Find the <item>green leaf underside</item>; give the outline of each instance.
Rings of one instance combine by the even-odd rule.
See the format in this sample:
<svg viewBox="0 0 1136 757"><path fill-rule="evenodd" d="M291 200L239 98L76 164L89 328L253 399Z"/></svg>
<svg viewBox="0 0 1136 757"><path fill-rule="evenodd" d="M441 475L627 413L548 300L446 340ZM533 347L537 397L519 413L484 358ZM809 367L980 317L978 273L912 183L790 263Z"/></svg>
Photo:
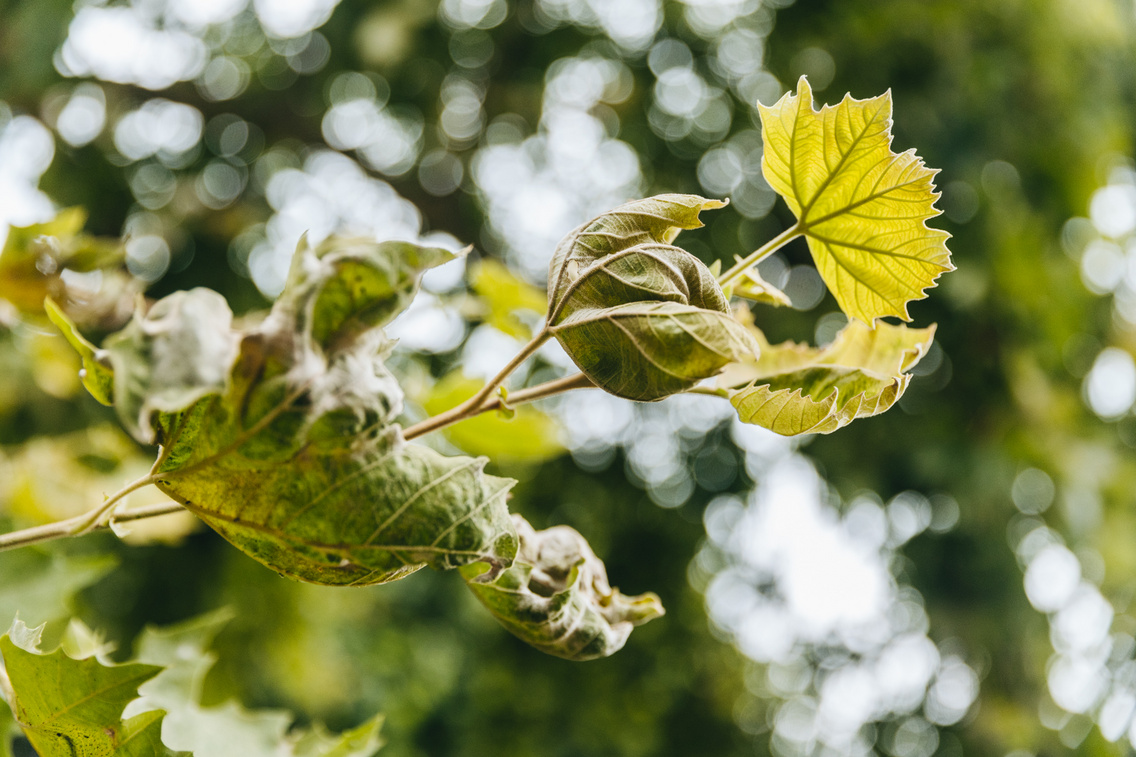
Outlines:
<svg viewBox="0 0 1136 757"><path fill-rule="evenodd" d="M565 449L561 441L561 428L554 418L531 405L522 405L507 419L500 413L484 413L447 427L444 432L451 442L469 454L485 455L494 461L532 463L553 459L564 453ZM435 415L456 406L473 396L485 382L464 377L458 370L439 380L431 389L422 405L429 415Z"/></svg>
<svg viewBox="0 0 1136 757"><path fill-rule="evenodd" d="M782 196L799 220L798 229L805 234L819 273L845 313L866 323L888 315L908 320L907 303L926 297L924 290L935 285L938 275L953 269L946 245L949 233L927 227L926 221L938 215L933 179L937 171L927 168L912 150L898 154L891 152L891 93L861 101L848 96L838 105L814 110L811 90L805 77L800 78L797 95L788 94L772 106L759 106L763 129L763 173L773 189Z"/></svg>
<svg viewBox="0 0 1136 757"><path fill-rule="evenodd" d="M82 362L82 372L81 379L84 386L95 399L102 404L109 406L113 404L114 379L113 371L105 362L109 357L100 351L82 335L75 324L49 296L44 301L43 306L48 317L78 354Z"/></svg>
<svg viewBox="0 0 1136 757"><path fill-rule="evenodd" d="M160 673L161 667L141 664L107 665L94 658L74 661L60 650L44 654L34 647L39 637L17 621L10 632L0 639L0 650L15 697L12 710L23 732L41 757L152 757L169 754L160 741L162 711L153 711L123 720L122 713L127 704L138 696L138 686Z"/></svg>
<svg viewBox="0 0 1136 757"><path fill-rule="evenodd" d="M192 511L240 549L280 573L301 580L334 585L360 585L392 581L427 565L444 570L478 560L502 567L510 564L517 544L504 500L513 481L484 475L485 459L448 458L421 446L404 444L394 423L402 407L402 390L383 362L391 346L380 327L414 296L421 268L453 258L449 252L427 248L407 249L407 243L367 243L333 239L314 250L302 242L285 290L266 319L244 331L232 331L229 311L222 298L204 289L171 295L107 341L115 361L116 406L139 438L155 438L165 448L158 488ZM158 376L164 358L182 367L171 376ZM219 347L232 344L232 355Z"/></svg>
<svg viewBox="0 0 1136 757"><path fill-rule="evenodd" d="M710 270L693 255L670 244L681 229L698 228L701 209L722 207L721 202L690 195L663 195L629 203L601 216L566 237L557 250L550 267L549 329L584 373L600 387L618 396L650 402L690 388L701 380L716 374L727 364L754 352L755 344L746 331L733 325L727 300Z"/></svg>
<svg viewBox="0 0 1136 757"><path fill-rule="evenodd" d="M755 329L755 335L761 344L761 357L754 363L731 366L719 379L719 386L726 390L742 421L758 425L788 436L810 433L829 433L858 418L876 415L889 409L904 393L912 377L905 372L918 362L930 347L936 328L914 329L879 322L874 330L857 321L851 321L829 347L815 348L790 342L770 346Z"/></svg>
<svg viewBox="0 0 1136 757"><path fill-rule="evenodd" d="M129 712L143 712L158 709L166 711L162 730L165 743L172 749L202 757L369 757L382 745L378 734L382 721L381 715L369 720L356 728L337 735L330 734L318 724L311 730L287 731L293 716L280 710L248 710L233 701L214 707L202 707L200 702L204 680L216 657L206 649L232 615L226 611L218 611L173 627L144 629L136 644L139 661L164 666L162 672L139 687L141 698L130 705Z"/></svg>
<svg viewBox="0 0 1136 757"><path fill-rule="evenodd" d="M579 533L563 525L537 532L522 517L513 515L520 544L515 565L489 582L482 571L485 566L472 565L462 569L470 589L508 631L543 652L570 660L586 660L609 656L623 647L633 628L663 615L664 611L656 595L625 596L609 585L605 568Z"/></svg>
<svg viewBox="0 0 1136 757"><path fill-rule="evenodd" d="M637 302L609 308L579 310L551 329L584 374L610 393L633 400L653 401L690 388L706 377L713 376L729 363L743 359L754 352L751 336L727 314L670 302L650 303Z"/></svg>

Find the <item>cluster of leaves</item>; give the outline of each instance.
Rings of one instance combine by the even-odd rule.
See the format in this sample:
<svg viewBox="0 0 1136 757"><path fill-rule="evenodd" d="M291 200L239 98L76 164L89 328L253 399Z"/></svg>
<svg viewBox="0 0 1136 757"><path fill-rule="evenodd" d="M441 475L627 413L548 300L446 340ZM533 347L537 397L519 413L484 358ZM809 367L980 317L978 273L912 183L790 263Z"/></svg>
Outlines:
<svg viewBox="0 0 1136 757"><path fill-rule="evenodd" d="M623 646L632 628L663 614L655 595L625 596L610 586L605 569L582 536L566 526L537 531L506 507L512 480L484 473L488 459L446 455L407 441L399 424L404 392L386 364L392 344L382 328L411 304L424 271L455 258L453 252L409 243L333 237L314 247L301 240L284 291L266 316L237 325L224 298L208 289L182 290L137 311L129 324L96 348L49 296L44 309L83 358L83 383L97 400L114 407L123 425L140 442L159 445L161 451L147 480L246 553L284 576L324 585L357 586L395 581L425 567L459 570L473 592L506 629L544 652L579 661L609 655ZM789 299L762 280L756 269L762 250L721 275L673 243L680 230L701 227L700 213L725 203L690 195L663 195L626 204L581 226L562 241L550 265L547 318L521 357L549 338L557 339L591 384L620 397L649 402L696 388L728 397L743 419L783 434L824 433L890 408L907 387L909 369L925 354L935 331L876 323L883 316L907 317L906 305L950 267L944 233L926 228L925 220L935 215L932 173L911 153L891 153L889 96L814 111L805 79L797 93L764 110L766 175L800 219L776 243L804 234L823 277L852 321L829 346L770 345L745 308L730 307L734 292L777 306ZM143 639L138 663L109 667L87 655L42 654L36 633L18 624L1 644L11 685L7 699L29 739L47 755L87 738L106 754L154 754L161 709L172 701L157 682L196 674L159 673L169 643ZM504 375L449 413L455 421L476 415ZM72 683L30 694L26 687L45 665ZM168 719L161 739L172 749L203 749L170 735L197 731L188 720L175 728ZM66 697L95 691L89 716ZM356 754L349 751L297 748L295 754ZM140 683L143 703L122 719ZM527 326L490 312L517 334Z"/></svg>

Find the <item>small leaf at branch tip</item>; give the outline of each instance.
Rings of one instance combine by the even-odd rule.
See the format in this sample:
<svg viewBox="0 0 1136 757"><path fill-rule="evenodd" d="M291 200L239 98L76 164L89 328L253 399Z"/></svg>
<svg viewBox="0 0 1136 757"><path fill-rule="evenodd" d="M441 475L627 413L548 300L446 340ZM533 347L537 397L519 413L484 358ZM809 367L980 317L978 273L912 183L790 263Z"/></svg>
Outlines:
<svg viewBox="0 0 1136 757"><path fill-rule="evenodd" d="M806 77L801 77L796 94L788 93L772 106L758 105L763 127L763 172L771 187L783 197L798 219L797 229L804 234L820 275L846 314L867 324L880 317L893 316L909 322L908 302L924 298L939 276L954 269L945 241L951 236L945 231L928 227L925 223L942 212L933 206L938 197L933 181L938 171L927 168L912 149L898 154L891 151L892 100L890 90L882 96L859 101L848 95L837 105L814 110L812 92Z"/></svg>

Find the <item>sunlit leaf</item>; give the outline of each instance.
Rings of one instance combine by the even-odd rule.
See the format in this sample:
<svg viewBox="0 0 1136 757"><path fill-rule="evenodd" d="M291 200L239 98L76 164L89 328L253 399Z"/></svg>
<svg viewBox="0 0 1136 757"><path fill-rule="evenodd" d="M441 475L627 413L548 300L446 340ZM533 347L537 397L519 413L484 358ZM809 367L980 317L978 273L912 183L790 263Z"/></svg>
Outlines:
<svg viewBox="0 0 1136 757"><path fill-rule="evenodd" d="M81 334L74 323L53 300L47 298L44 303L44 308L48 316L79 355L82 361L81 379L84 386L93 397L103 405L113 405L114 375L109 363L109 355L98 349Z"/></svg>
<svg viewBox="0 0 1136 757"><path fill-rule="evenodd" d="M170 748L202 757L370 757L382 743L378 735L382 720L379 716L340 734L332 734L317 723L311 729L289 730L293 717L282 710L248 710L235 702L209 707L202 706L201 699L204 677L217 659L208 649L213 638L232 616L229 611L219 611L170 627L145 629L137 641L137 660L162 667L162 672L139 688L140 697L127 708L130 714L164 709L163 740Z"/></svg>
<svg viewBox="0 0 1136 757"><path fill-rule="evenodd" d="M662 605L654 594L627 596L610 587L604 566L581 535L571 528L560 526L537 532L522 517L513 515L521 545L514 566L490 581L484 571L485 565L472 565L462 569L469 587L504 627L519 638L546 653L572 660L588 660L611 655L623 647L633 628L663 615Z"/></svg>
<svg viewBox="0 0 1136 757"><path fill-rule="evenodd" d="M472 270L469 284L486 308L485 321L499 330L516 338L527 339L532 338L532 327L546 311L546 296L543 291L519 278L503 264L491 258L484 258Z"/></svg>
<svg viewBox="0 0 1136 757"><path fill-rule="evenodd" d="M221 296L199 289L167 296L106 342L115 371L115 400L121 417L139 439L156 439L164 449L157 486L241 549L283 575L323 584L372 584L398 579L427 565L443 570L482 560L501 568L510 564L517 545L504 499L513 481L483 474L485 458L445 457L427 448L404 443L394 422L402 407L402 391L384 361L392 345L377 325L394 317L415 291L420 268L453 256L444 251L397 244L336 243L315 253L302 244L284 292L266 319L242 332L232 330L230 313Z"/></svg>
<svg viewBox="0 0 1136 757"><path fill-rule="evenodd" d="M513 409L513 416L507 419L500 413L485 413L445 428L445 434L450 441L467 453L487 456L496 461L539 462L557 457L564 452L559 424L551 417L531 405L523 405ZM425 411L434 415L456 406L472 396L483 386L483 382L463 376L459 370L440 379L431 389L423 404Z"/></svg>
<svg viewBox="0 0 1136 757"><path fill-rule="evenodd" d="M17 722L40 757L155 757L168 754L160 739L162 711L158 710L123 720L124 707L138 696L138 686L161 672L161 667L139 664L109 665L94 657L78 660L69 657L60 649L46 654L38 649L38 634L17 620L8 634L0 638L0 648L13 696L11 707Z"/></svg>
<svg viewBox="0 0 1136 757"><path fill-rule="evenodd" d="M681 229L701 226L698 215L702 209L721 207L721 202L688 195L664 195L630 203L603 215L569 235L559 247L550 267L549 312L548 328L582 371L598 386L618 396L645 401L657 400L689 388L702 379L715 375L723 366L753 353L756 346L749 334L733 322L726 298L710 270L693 255L669 244Z"/></svg>
<svg viewBox="0 0 1136 757"><path fill-rule="evenodd" d="M797 95L788 94L771 107L760 106L764 142L763 171L768 182L782 196L799 219L798 228L806 237L819 273L846 314L867 323L886 315L908 320L907 303L922 298L940 274L953 269L945 243L950 234L927 227L926 221L941 213L933 206L938 197L932 180L937 172L927 168L913 150L898 154L891 152L891 93L861 101L848 96L838 105L814 110L811 90L805 77L800 78Z"/></svg>
<svg viewBox="0 0 1136 757"><path fill-rule="evenodd" d="M726 390L742 421L763 426L783 435L832 432L857 418L872 416L889 409L905 391L911 378L907 372L925 355L933 339L935 327L912 329L902 325L879 323L874 330L857 321L851 321L838 335L833 343L821 349L790 342L771 346L755 328L755 335L761 343L761 357L755 362L730 366L718 379L718 385Z"/></svg>

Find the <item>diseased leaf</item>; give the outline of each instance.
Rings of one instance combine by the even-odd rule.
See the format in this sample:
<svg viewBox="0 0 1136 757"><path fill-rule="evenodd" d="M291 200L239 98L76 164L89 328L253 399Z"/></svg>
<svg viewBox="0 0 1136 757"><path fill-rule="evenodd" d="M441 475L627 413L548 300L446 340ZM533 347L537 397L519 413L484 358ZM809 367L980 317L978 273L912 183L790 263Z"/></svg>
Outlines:
<svg viewBox="0 0 1136 757"><path fill-rule="evenodd" d="M134 319L121 331L110 336L104 344L114 375L114 404L124 427L141 442L154 442L151 416L157 412L175 412L189 406L204 396L218 394L224 390L237 352L237 337L232 330L232 314L224 298L212 290L196 288L174 293L154 304L147 313L136 312Z"/></svg>
<svg viewBox="0 0 1136 757"><path fill-rule="evenodd" d="M341 342L348 341L377 326L385 325L408 306L418 290L421 272L453 259L457 256L448 250L420 246L409 242L395 241L376 242L371 239L333 236L312 250L304 237L296 253L285 291L281 296L278 309L294 309L300 328L309 329L311 337L325 349L331 349Z"/></svg>
<svg viewBox="0 0 1136 757"><path fill-rule="evenodd" d="M215 707L202 707L200 702L204 678L217 658L207 649L215 635L231 617L231 612L223 610L170 627L145 629L137 641L138 661L163 666L162 672L139 687L141 698L130 704L127 711L132 714L160 710L166 711L162 737L170 748L201 757L369 757L382 745L378 733L383 718L379 716L341 734L330 734L317 723L312 729L288 732L293 716L281 710L247 710L234 701Z"/></svg>
<svg viewBox="0 0 1136 757"><path fill-rule="evenodd" d="M114 374L109 362L109 355L104 351L98 349L81 334L75 324L49 296L42 305L48 317L59 330L81 358L83 367L80 375L83 385L94 398L103 405L113 405Z"/></svg>
<svg viewBox="0 0 1136 757"><path fill-rule="evenodd" d="M703 379L714 375L728 363L752 353L756 345L747 332L733 324L727 300L710 270L691 254L669 244L681 229L701 226L698 215L702 209L721 207L721 202L688 195L663 195L626 204L580 227L562 242L551 263L548 328L588 378L616 396L650 402L687 389Z"/></svg>
<svg viewBox="0 0 1136 757"><path fill-rule="evenodd" d="M484 413L447 427L444 433L453 444L470 454L485 455L498 462L517 462L534 463L552 459L564 453L560 427L554 418L529 405L523 405L514 409L512 417L507 419L500 413ZM431 389L422 406L432 416L456 406L473 396L483 386L483 382L463 376L460 371L456 371L439 380Z"/></svg>
<svg viewBox="0 0 1136 757"><path fill-rule="evenodd" d="M14 701L10 703L17 722L40 757L156 757L170 754L160 741L162 711L147 713L123 720L122 714L127 703L136 698L138 686L156 675L162 668L140 664L109 665L95 658L74 660L59 650L46 654L38 649L38 634L17 620L8 634L0 638L0 650L11 686Z"/></svg>
<svg viewBox="0 0 1136 757"><path fill-rule="evenodd" d="M790 342L770 346L759 331L753 330L761 345L761 356L756 362L730 366L718 379L718 385L726 390L742 421L763 426L783 435L832 432L857 418L875 415L888 410L902 395L912 377L907 372L925 355L933 339L935 327L916 329L879 322L874 330L857 321L851 321L828 347L815 348Z"/></svg>
<svg viewBox="0 0 1136 757"><path fill-rule="evenodd" d="M503 264L491 258L482 258L473 269L470 278L470 285L486 309L484 316L486 322L510 336L526 340L532 338L532 327L546 311L546 296L543 291L519 278Z"/></svg>
<svg viewBox="0 0 1136 757"><path fill-rule="evenodd" d="M945 231L928 228L925 222L941 213L933 206L938 197L932 181L937 171L928 169L912 149L899 154L891 152L891 93L861 101L848 96L838 105L814 110L811 90L805 77L800 77L797 95L788 94L771 107L759 106L763 129L763 172L768 182L786 201L799 220L798 229L805 234L818 271L846 314L867 323L886 315L908 320L907 303L925 297L924 290L934 285L937 276L953 269L945 242L951 236Z"/></svg>
<svg viewBox="0 0 1136 757"><path fill-rule="evenodd" d="M107 341L116 373L116 406L140 439L155 438L165 449L158 486L239 548L280 573L302 580L335 585L373 584L397 579L428 565L442 570L481 560L503 568L510 564L517 545L504 499L513 481L483 474L486 459L448 458L421 446L404 444L394 423L402 405L402 391L383 362L391 346L377 324L392 318L416 289L420 267L451 254L425 247L408 253L405 242L373 245L354 242L314 252L303 245L280 300L263 322L241 333L231 330L229 312L220 297L201 289L170 296Z"/></svg>
<svg viewBox="0 0 1136 757"><path fill-rule="evenodd" d="M520 544L515 564L491 581L483 565L473 564L462 569L472 591L508 631L543 652L571 660L587 660L608 656L622 648L633 628L663 615L664 611L656 595L625 596L610 587L604 566L578 532L563 525L537 532L521 516L513 515Z"/></svg>

